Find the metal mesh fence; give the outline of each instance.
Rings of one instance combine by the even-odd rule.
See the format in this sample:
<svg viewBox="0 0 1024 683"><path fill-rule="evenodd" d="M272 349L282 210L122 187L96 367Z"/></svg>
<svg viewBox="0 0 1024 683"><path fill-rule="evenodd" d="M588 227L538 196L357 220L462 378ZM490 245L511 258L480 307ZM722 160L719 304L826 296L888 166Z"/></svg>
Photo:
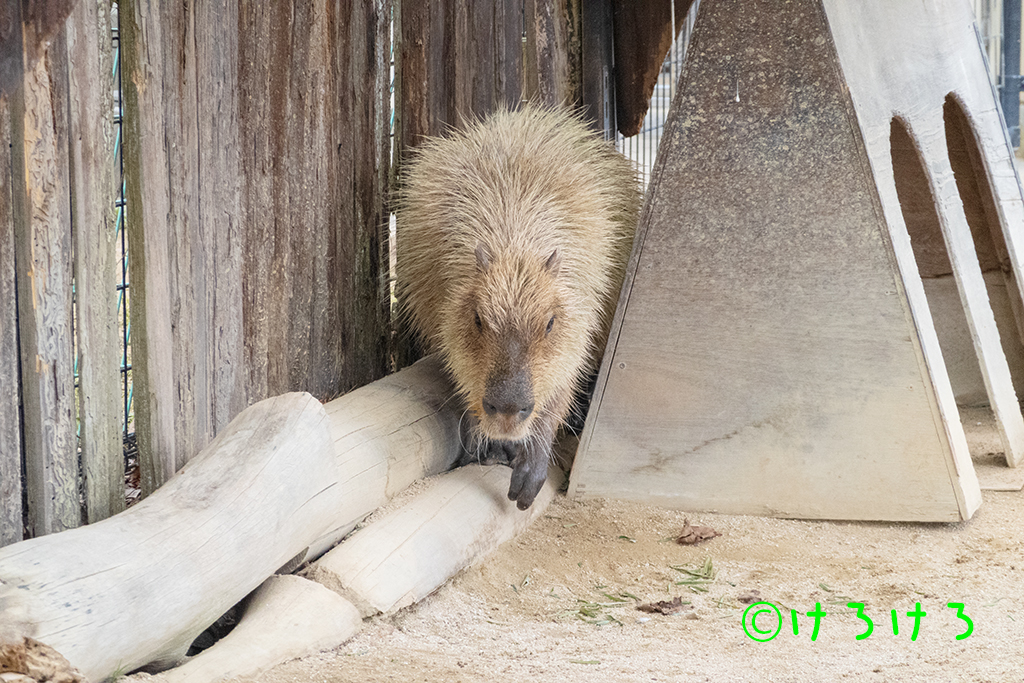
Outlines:
<svg viewBox="0 0 1024 683"><path fill-rule="evenodd" d="M664 60L650 103L648 111L638 134L628 138L616 135L616 145L621 152L636 163L644 189L649 182L668 111L675 94L676 87L685 56L700 0L692 4L681 29ZM675 26L674 2L672 22Z"/></svg>

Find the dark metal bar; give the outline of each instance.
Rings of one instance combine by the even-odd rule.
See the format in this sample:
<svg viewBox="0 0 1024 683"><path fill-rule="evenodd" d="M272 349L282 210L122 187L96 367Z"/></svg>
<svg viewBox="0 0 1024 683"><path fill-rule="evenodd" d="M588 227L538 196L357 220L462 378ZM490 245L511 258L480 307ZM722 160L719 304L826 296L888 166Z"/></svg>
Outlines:
<svg viewBox="0 0 1024 683"><path fill-rule="evenodd" d="M1020 103L1021 81L1020 69L1021 15L1021 0L1003 0L1002 74L1000 80L1000 101L1012 146L1016 149L1020 144Z"/></svg>
<svg viewBox="0 0 1024 683"><path fill-rule="evenodd" d="M614 139L616 128L613 67L613 14L610 0L587 0L581 3L582 13L582 97L585 116L596 130L603 132L606 139Z"/></svg>

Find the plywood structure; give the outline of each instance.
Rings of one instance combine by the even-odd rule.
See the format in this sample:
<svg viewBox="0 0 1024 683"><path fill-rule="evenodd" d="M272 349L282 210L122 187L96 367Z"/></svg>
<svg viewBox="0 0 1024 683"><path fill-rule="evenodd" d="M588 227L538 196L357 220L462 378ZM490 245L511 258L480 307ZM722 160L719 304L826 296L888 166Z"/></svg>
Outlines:
<svg viewBox="0 0 1024 683"><path fill-rule="evenodd" d="M636 246L570 485L572 497L609 496L695 509L804 518L953 521L969 518L981 502L974 473L915 252L928 251L916 228L948 262L1010 465L1024 456L1024 425L990 305L963 195L966 179L991 200L967 204L986 213L991 241L1019 302L1022 197L968 4L962 0L761 0L703 0L638 231ZM972 175L946 148L952 120L949 102L961 108L973 145Z"/></svg>

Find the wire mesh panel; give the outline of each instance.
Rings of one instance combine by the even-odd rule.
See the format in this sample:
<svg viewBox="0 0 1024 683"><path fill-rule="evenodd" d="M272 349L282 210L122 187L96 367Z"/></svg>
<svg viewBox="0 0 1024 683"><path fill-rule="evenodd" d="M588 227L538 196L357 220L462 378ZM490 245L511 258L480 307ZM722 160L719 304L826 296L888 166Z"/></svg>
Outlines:
<svg viewBox="0 0 1024 683"><path fill-rule="evenodd" d="M128 242L125 228L126 198L122 144L124 132L123 119L123 101L121 95L121 53L118 3L112 5L112 36L114 52L112 79L114 98L114 109L112 113L116 132L114 160L118 179L115 217L116 238L119 251L119 280L117 286L117 318L119 345L122 404L123 408L122 433L125 465L130 477L127 493L129 505L139 498L138 476L133 404L134 392L131 369L131 326L130 315Z"/></svg>
<svg viewBox="0 0 1024 683"><path fill-rule="evenodd" d="M699 5L701 0L698 0L691 5L679 34L673 42L665 59L651 98L648 110L639 133L629 138L616 134L616 145L622 153L635 162L644 188L647 186L653 168L666 118L673 98ZM675 25L674 7L676 3L671 3L673 10L672 25Z"/></svg>

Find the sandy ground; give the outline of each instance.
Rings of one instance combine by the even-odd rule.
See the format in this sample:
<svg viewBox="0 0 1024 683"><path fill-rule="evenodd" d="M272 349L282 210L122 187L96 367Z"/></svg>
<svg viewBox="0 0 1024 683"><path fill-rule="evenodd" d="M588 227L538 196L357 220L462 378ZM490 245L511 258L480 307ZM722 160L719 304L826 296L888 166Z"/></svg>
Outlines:
<svg viewBox="0 0 1024 683"><path fill-rule="evenodd" d="M393 617L368 619L359 635L335 651L281 665L259 678L260 683L339 681L494 681L504 679L568 682L589 681L1024 681L1024 492L985 492L983 506L969 522L954 525L821 522L691 513L613 501L570 502L560 497L526 533L505 545L480 564L461 573L429 598ZM754 641L744 630L744 620L760 609L746 603L768 600L780 607L779 633L767 642ZM687 520L714 528L722 535L692 547L673 542ZM990 460L995 429L988 423L973 431L972 453ZM636 605L678 597L686 603L682 612L669 616L638 611ZM699 572L710 560L715 580L698 584L684 569ZM947 604L960 602L974 629L967 638L957 639L968 627ZM861 602L874 631L860 639L868 626L846 604ZM774 630L774 613L764 611L753 624L759 630ZM816 638L812 635L815 611L823 611ZM913 613L920 611L916 640Z"/></svg>

